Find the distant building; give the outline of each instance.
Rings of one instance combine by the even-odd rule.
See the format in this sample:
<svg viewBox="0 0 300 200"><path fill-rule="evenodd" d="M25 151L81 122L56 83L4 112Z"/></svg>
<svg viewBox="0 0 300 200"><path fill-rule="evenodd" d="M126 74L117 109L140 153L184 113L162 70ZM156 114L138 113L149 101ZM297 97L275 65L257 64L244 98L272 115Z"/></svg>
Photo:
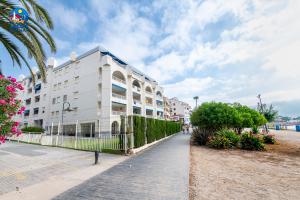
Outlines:
<svg viewBox="0 0 300 200"><path fill-rule="evenodd" d="M169 98L170 108L170 117L172 120L179 121L181 118L185 124L191 123L190 122L190 116L192 111L192 107L187 103L182 101L179 101L178 98L174 97L170 99Z"/></svg>

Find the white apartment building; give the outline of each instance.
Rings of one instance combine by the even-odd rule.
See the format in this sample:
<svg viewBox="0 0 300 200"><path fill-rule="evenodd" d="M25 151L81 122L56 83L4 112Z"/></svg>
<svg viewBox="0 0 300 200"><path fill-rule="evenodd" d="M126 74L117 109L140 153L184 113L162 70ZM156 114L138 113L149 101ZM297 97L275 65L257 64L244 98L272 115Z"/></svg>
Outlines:
<svg viewBox="0 0 300 200"><path fill-rule="evenodd" d="M58 123L62 124L62 113L63 103L66 109L70 103L71 112L63 111L64 134L74 134L75 125L78 119L78 129L83 135L91 129L94 136L96 132L107 133L115 133L120 131L120 116L134 114L149 117L163 119L164 115L163 92L163 88L153 79L131 66L101 47L97 47L77 57L73 52L71 55L71 59L65 63L57 67L53 67L54 63L52 59L47 65L47 83L42 82L39 74L34 87L30 76L21 81L26 88L18 95L24 102L26 109L20 120L23 125L39 126L44 128L49 131L50 127L54 124L54 132L57 132Z"/></svg>
<svg viewBox="0 0 300 200"><path fill-rule="evenodd" d="M189 124L190 122L190 116L192 111L192 107L189 104L178 100L178 98L174 97L170 99L169 98L170 108L170 118L173 120L177 121L181 119L183 119L183 121L185 124Z"/></svg>

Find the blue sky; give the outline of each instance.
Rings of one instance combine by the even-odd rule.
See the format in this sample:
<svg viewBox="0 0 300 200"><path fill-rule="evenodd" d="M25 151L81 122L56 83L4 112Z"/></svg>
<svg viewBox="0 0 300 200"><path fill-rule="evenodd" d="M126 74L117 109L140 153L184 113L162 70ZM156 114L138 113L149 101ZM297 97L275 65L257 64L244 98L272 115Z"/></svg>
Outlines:
<svg viewBox="0 0 300 200"><path fill-rule="evenodd" d="M254 107L257 102L256 94L262 94L263 101L274 104L282 115L300 115L300 84L299 80L300 74L298 56L296 52L300 52L300 24L298 20L300 16L300 2L296 0L259 1L255 0L223 1L213 0L205 1L183 0L161 1L122 1L80 0L74 1L40 0L41 5L47 8L54 21L55 28L52 34L56 41L58 50L55 55L48 53L48 57L55 57L58 64L67 60L71 52L75 51L80 54L100 44L107 49L124 60L158 80L165 87L165 92L169 97L176 96L194 106L192 97L198 95L201 102L209 101L240 102ZM29 74L26 69L12 68L12 64L2 46L0 46L0 57L5 74L16 76ZM32 67L36 66L32 61Z"/></svg>

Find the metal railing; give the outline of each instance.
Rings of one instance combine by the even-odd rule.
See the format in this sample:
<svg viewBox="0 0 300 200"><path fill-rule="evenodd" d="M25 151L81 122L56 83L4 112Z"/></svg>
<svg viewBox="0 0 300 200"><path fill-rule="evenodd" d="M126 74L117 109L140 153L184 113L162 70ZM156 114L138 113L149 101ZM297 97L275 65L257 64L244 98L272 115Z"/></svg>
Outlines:
<svg viewBox="0 0 300 200"><path fill-rule="evenodd" d="M112 111L112 115L125 115L126 113L127 112L119 111Z"/></svg>
<svg viewBox="0 0 300 200"><path fill-rule="evenodd" d="M121 95L114 93L112 93L112 95L113 97L121 99L126 100L126 96Z"/></svg>
<svg viewBox="0 0 300 200"><path fill-rule="evenodd" d="M28 133L24 133L19 136L12 136L7 139L11 140L26 143L40 144L43 145L54 146L75 149L79 150L94 151L102 151L103 149L116 150L124 150L126 143L126 134L104 134L99 137L84 137L68 136L56 135L34 134Z"/></svg>
<svg viewBox="0 0 300 200"><path fill-rule="evenodd" d="M125 80L123 80L115 76L112 76L112 79L122 83L125 84L126 84Z"/></svg>

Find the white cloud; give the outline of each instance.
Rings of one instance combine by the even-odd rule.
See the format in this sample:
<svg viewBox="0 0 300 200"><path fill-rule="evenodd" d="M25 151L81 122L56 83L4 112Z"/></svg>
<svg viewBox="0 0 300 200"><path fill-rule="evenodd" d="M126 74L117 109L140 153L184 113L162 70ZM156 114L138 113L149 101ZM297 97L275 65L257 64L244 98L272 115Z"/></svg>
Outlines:
<svg viewBox="0 0 300 200"><path fill-rule="evenodd" d="M58 3L55 3L51 9L51 13L55 13L53 16L56 22L60 24L64 29L72 33L83 28L87 21L87 19L86 15L78 10L68 8Z"/></svg>

